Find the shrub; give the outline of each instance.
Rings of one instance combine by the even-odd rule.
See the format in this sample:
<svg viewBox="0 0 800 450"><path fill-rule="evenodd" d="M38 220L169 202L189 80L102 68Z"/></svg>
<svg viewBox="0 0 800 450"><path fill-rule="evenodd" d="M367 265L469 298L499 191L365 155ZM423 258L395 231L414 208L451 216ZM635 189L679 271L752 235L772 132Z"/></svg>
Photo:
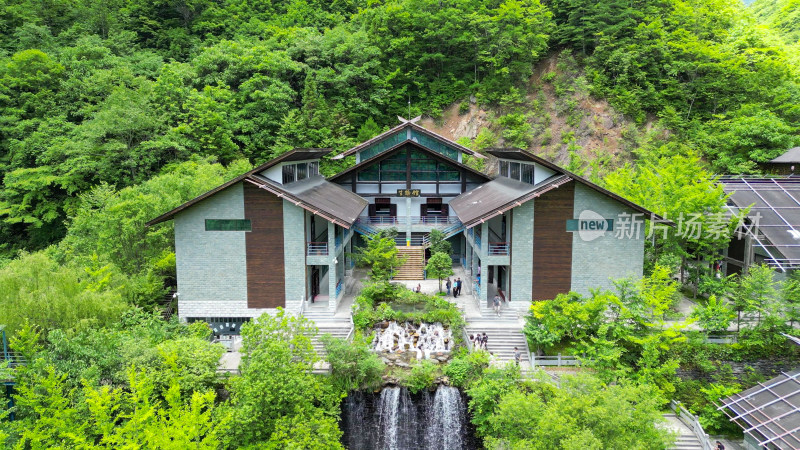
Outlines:
<svg viewBox="0 0 800 450"><path fill-rule="evenodd" d="M413 365L410 372L404 381L404 383L411 393L415 393L419 392L432 386L436 378L438 370L438 365L430 360L422 360Z"/></svg>
<svg viewBox="0 0 800 450"><path fill-rule="evenodd" d="M328 334L323 335L322 339L327 355L327 360L331 367L331 375L330 379L333 385L345 391L366 388L373 388L379 386L385 365L377 354L370 351L367 338L360 331L355 334L353 341L349 342L343 339L335 338Z"/></svg>
<svg viewBox="0 0 800 450"><path fill-rule="evenodd" d="M459 387L468 387L472 381L481 377L484 370L489 366L489 353L484 351L472 352L462 349L444 368L444 374L449 378L451 385Z"/></svg>

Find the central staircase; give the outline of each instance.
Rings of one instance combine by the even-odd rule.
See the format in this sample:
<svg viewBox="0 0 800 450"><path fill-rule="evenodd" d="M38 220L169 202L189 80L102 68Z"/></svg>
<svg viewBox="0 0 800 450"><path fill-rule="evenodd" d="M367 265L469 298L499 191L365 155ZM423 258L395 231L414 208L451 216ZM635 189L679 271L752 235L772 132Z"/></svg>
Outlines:
<svg viewBox="0 0 800 450"><path fill-rule="evenodd" d="M393 278L396 280L421 280L425 278L423 273L425 264L424 256L425 254L425 248L421 246L397 246L398 252L398 256L401 258L406 258L404 264L398 268Z"/></svg>
<svg viewBox="0 0 800 450"><path fill-rule="evenodd" d="M520 362L524 367L530 367L530 360L527 351L526 339L523 333L518 327L510 326L498 326L497 322L490 323L471 322L467 324L466 331L467 335L475 335L485 333L487 334L487 349L499 360L503 362L514 361L514 347L518 347L522 354Z"/></svg>

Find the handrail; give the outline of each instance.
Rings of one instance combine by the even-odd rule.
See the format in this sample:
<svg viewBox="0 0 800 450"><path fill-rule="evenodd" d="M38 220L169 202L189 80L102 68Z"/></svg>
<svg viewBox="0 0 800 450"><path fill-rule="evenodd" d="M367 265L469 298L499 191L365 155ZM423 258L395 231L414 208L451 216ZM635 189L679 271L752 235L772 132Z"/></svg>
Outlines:
<svg viewBox="0 0 800 450"><path fill-rule="evenodd" d="M703 450L713 450L708 434L705 433L697 417L683 407L679 401L671 400L670 407L675 413L676 417L692 431L700 442Z"/></svg>
<svg viewBox="0 0 800 450"><path fill-rule="evenodd" d="M510 244L509 242L489 242L488 247L488 255L509 255Z"/></svg>
<svg viewBox="0 0 800 450"><path fill-rule="evenodd" d="M348 333L345 338L346 341L351 342L354 336L355 327L354 324L352 313L349 315L350 329Z"/></svg>
<svg viewBox="0 0 800 450"><path fill-rule="evenodd" d="M566 366L578 366L583 364L583 361L588 361L569 355L563 355L560 353L556 356L541 356L531 355L531 363L532 367L539 366L553 366L557 367Z"/></svg>
<svg viewBox="0 0 800 450"><path fill-rule="evenodd" d="M466 330L466 328L462 328L462 333L464 340L465 344L470 352L474 351L473 344L473 343L469 338L469 336Z"/></svg>
<svg viewBox="0 0 800 450"><path fill-rule="evenodd" d="M309 241L307 244L307 256L323 256L328 255L328 242L313 242Z"/></svg>

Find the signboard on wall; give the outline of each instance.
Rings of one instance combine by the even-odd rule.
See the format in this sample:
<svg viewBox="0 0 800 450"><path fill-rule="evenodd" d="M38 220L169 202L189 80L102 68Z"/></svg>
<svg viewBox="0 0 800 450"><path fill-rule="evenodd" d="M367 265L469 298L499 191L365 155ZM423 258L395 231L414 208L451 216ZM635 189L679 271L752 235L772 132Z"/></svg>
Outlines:
<svg viewBox="0 0 800 450"><path fill-rule="evenodd" d="M421 192L419 189L397 189L397 196L400 197L419 197Z"/></svg>

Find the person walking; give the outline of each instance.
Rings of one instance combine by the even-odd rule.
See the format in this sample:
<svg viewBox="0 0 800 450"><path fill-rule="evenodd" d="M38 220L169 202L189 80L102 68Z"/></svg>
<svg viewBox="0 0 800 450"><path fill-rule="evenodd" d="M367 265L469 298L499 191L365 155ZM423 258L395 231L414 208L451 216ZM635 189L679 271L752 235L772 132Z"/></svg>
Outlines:
<svg viewBox="0 0 800 450"><path fill-rule="evenodd" d="M450 278L447 278L447 280L445 284L447 293L447 297L448 296L450 295L451 287L451 282Z"/></svg>
<svg viewBox="0 0 800 450"><path fill-rule="evenodd" d="M462 281L460 277L457 279L457 283L458 295L461 295L462 285Z"/></svg>
<svg viewBox="0 0 800 450"><path fill-rule="evenodd" d="M521 353L518 348L519 347L514 347L514 357L516 365L518 366L520 365Z"/></svg>
<svg viewBox="0 0 800 450"><path fill-rule="evenodd" d="M501 301L499 295L495 294L493 301L493 307L495 312L498 317L500 316L500 311Z"/></svg>
<svg viewBox="0 0 800 450"><path fill-rule="evenodd" d="M488 346L487 341L488 343L488 338L485 332L482 335L482 341L483 349L488 351Z"/></svg>

